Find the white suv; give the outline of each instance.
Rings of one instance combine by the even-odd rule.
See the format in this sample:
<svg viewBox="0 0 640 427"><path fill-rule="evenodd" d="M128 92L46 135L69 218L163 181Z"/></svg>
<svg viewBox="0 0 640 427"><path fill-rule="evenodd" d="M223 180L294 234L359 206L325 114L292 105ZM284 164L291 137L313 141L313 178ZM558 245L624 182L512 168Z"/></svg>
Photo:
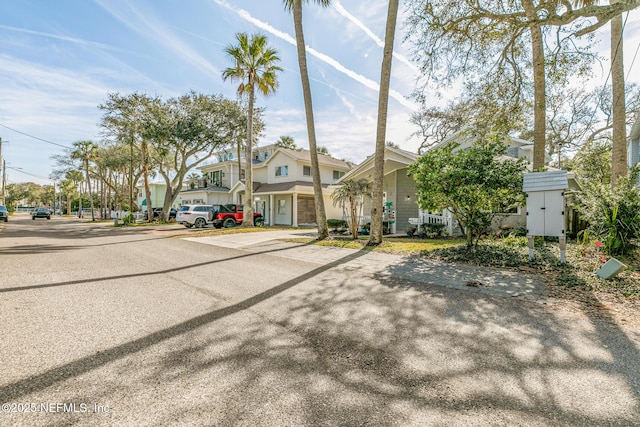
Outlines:
<svg viewBox="0 0 640 427"><path fill-rule="evenodd" d="M188 228L194 227L199 228L204 228L208 223L209 225L214 217L214 211L219 211L219 205L184 205L177 211L176 218L176 222L181 224Z"/></svg>

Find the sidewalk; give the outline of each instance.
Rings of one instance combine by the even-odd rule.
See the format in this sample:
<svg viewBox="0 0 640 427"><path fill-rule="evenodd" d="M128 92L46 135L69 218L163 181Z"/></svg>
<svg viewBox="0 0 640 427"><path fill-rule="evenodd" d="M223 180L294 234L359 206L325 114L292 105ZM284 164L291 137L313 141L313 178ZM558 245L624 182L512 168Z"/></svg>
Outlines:
<svg viewBox="0 0 640 427"><path fill-rule="evenodd" d="M470 292L508 298L513 298L543 304L550 304L545 284L537 275L507 270L461 264L451 264L425 258L373 252L368 253L339 267L359 270L362 274L384 276L409 286L435 285ZM359 250L313 245L308 245L286 242L280 239L307 237L315 237L316 230L288 230L253 233L230 234L215 236L184 238L193 242L243 250L301 261L322 264L334 262Z"/></svg>

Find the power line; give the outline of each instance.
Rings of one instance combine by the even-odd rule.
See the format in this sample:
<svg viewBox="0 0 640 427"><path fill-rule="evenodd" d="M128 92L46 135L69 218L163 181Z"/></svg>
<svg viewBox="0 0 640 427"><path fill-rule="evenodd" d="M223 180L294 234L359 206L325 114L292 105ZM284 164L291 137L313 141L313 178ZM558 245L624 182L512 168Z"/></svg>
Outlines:
<svg viewBox="0 0 640 427"><path fill-rule="evenodd" d="M639 51L640 51L640 42L639 42L637 47L632 61L628 72L626 78L626 80L628 80L637 56Z"/></svg>
<svg viewBox="0 0 640 427"><path fill-rule="evenodd" d="M20 131L0 123L0 126L15 132L34 139L50 144L64 148L71 149L72 147L67 146L60 144L41 138Z"/></svg>
<svg viewBox="0 0 640 427"><path fill-rule="evenodd" d="M6 166L7 169L11 169L13 170L21 173L27 175L37 178L45 180L49 180L49 178L45 178L28 172L26 172L20 168L13 167L9 166Z"/></svg>

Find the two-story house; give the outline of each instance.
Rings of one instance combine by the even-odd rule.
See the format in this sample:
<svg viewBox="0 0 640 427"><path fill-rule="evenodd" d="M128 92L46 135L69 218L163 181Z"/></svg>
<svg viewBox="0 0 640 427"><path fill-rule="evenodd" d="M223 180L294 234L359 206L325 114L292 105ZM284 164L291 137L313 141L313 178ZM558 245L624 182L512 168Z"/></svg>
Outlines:
<svg viewBox="0 0 640 427"><path fill-rule="evenodd" d="M255 211L262 213L266 224L295 226L312 224L316 224L315 202L311 172L310 150L277 148L270 152L266 150L259 153L260 158L254 158L253 175L254 186L253 193ZM332 157L328 155L318 154L318 159L326 214L327 218L341 218L341 208L334 206L330 197L333 190L328 186L335 183L352 168L352 164ZM241 180L231 190L235 200L242 201L244 194L244 184Z"/></svg>
<svg viewBox="0 0 640 427"><path fill-rule="evenodd" d="M309 150L280 148L275 143L253 149L252 161L254 210L263 214L267 225L286 225L295 226L307 224L315 224L315 202L312 183L310 154ZM199 168L203 176L187 184L187 189L182 191L179 196L180 204L207 204L244 203L245 185L245 162L242 152L239 163L237 154L232 150L219 153L213 162ZM353 164L322 154L318 154L324 201L327 218L341 218L341 211L339 207L334 207L330 197L332 190L327 187L334 183L352 168Z"/></svg>

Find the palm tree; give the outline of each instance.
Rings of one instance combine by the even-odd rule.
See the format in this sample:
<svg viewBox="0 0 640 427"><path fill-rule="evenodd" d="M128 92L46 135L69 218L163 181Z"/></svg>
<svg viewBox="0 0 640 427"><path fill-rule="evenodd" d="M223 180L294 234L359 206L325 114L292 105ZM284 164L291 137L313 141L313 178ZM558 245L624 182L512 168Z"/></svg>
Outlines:
<svg viewBox="0 0 640 427"><path fill-rule="evenodd" d="M318 239L322 240L328 237L329 232L327 223L319 168L313 112L310 86L306 60L306 52L302 21L302 2L306 0L284 0L284 5L286 10L293 13L298 58L304 101L311 162L311 172L313 183L315 201L316 221L318 228ZM315 3L327 8L331 2L330 0L314 0Z"/></svg>
<svg viewBox="0 0 640 427"><path fill-rule="evenodd" d="M236 37L238 44L228 46L224 51L234 62L236 66L223 70L223 80L239 80L240 84L237 89L239 96L248 93L247 138L245 153L245 191L243 227L253 227L253 184L252 169L253 123L255 97L256 89L265 96L275 92L278 86L277 73L283 69L275 64L280 61L276 50L267 47L267 37L260 34L249 36L245 33L237 33Z"/></svg>
<svg viewBox="0 0 640 427"><path fill-rule="evenodd" d="M399 1L400 0L390 0L388 9L383 57L381 72L378 113L376 139L376 147L374 161L373 194L371 212L371 230L368 245L377 245L382 243L383 225L383 191L384 169L384 152L385 148L387 115L393 48Z"/></svg>
<svg viewBox="0 0 640 427"><path fill-rule="evenodd" d="M363 179L358 181L348 180L341 182L339 187L335 189L331 196L334 206L340 203L343 209L348 205L349 215L349 227L351 234L354 239L357 239L359 224L359 219L362 215L365 196L371 196L368 190L368 184L366 180Z"/></svg>
<svg viewBox="0 0 640 427"><path fill-rule="evenodd" d="M60 186L60 191L66 195L66 204L67 208L66 210L66 214L69 215L71 210L71 196L74 191L77 188L72 179L67 176L64 180L61 181ZM62 208L60 205L60 211L62 214Z"/></svg>
<svg viewBox="0 0 640 427"><path fill-rule="evenodd" d="M92 189L89 173L89 164L95 157L96 151L99 147L91 141L78 141L73 143L74 149L71 155L72 158L81 160L83 168L85 172L85 177L89 193L92 221L95 221L94 207Z"/></svg>
<svg viewBox="0 0 640 427"><path fill-rule="evenodd" d="M280 137L278 141L276 141L276 146L279 147L291 149L295 150L297 147L295 143L293 137L284 135Z"/></svg>

